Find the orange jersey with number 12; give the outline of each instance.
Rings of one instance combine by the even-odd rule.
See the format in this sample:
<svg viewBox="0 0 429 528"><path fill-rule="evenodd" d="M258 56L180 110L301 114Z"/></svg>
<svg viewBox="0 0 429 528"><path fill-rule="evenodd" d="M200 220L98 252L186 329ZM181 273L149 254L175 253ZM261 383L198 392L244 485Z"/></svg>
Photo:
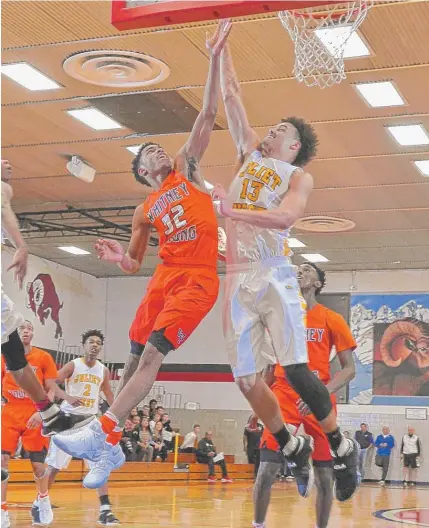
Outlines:
<svg viewBox="0 0 429 528"><path fill-rule="evenodd" d="M150 194L144 203L144 213L159 234L159 256L165 264L179 264L187 266L205 266L216 267L218 248L217 222L211 196L201 191L179 172L173 170L164 181L160 189Z"/></svg>

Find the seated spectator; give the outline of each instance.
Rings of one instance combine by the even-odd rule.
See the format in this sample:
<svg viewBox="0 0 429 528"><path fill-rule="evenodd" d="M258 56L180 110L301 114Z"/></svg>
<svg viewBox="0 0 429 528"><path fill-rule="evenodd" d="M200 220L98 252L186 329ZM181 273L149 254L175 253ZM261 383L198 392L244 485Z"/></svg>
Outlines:
<svg viewBox="0 0 429 528"><path fill-rule="evenodd" d="M258 471L259 465L259 457L260 453L259 446L261 437L264 429L263 425L254 418L254 415L251 415L245 427L243 438L243 444L244 450L247 455L248 463L254 465L254 473L256 477Z"/></svg>
<svg viewBox="0 0 429 528"><path fill-rule="evenodd" d="M155 414L155 412L157 405L157 400L153 399L149 401L149 417L152 421Z"/></svg>
<svg viewBox="0 0 429 528"><path fill-rule="evenodd" d="M161 422L165 432L166 431L172 434L172 436L171 440L167 440L164 434L164 441L167 448L167 451L174 451L174 442L173 438L177 435L176 434L171 426L170 418L167 413L164 413L161 417Z"/></svg>
<svg viewBox="0 0 429 528"><path fill-rule="evenodd" d="M123 434L120 442L121 446L126 458L126 461L135 461L135 446L133 446L133 432L135 426L131 420L127 419L124 425Z"/></svg>
<svg viewBox="0 0 429 528"><path fill-rule="evenodd" d="M382 468L382 474L381 479L379 482L380 485L385 485L387 475L390 463L391 452L395 445L394 437L390 433L390 428L385 426L382 430L382 434L378 435L375 442L375 446L377 449L375 463L378 467Z"/></svg>
<svg viewBox="0 0 429 528"><path fill-rule="evenodd" d="M156 423L160 421L161 421L161 414L158 413L158 411L156 411L149 423L152 434L154 433Z"/></svg>
<svg viewBox="0 0 429 528"><path fill-rule="evenodd" d="M195 447L199 440L200 430L200 425L196 423L193 427L193 431L187 433L182 444L178 450L182 453L195 453L196 449Z"/></svg>
<svg viewBox="0 0 429 528"><path fill-rule="evenodd" d="M163 439L163 426L161 421L158 421L155 425L154 431L152 437L151 445L152 445L154 450L153 453L153 461L160 459L163 463L167 457L167 448Z"/></svg>
<svg viewBox="0 0 429 528"><path fill-rule="evenodd" d="M141 424L140 436L138 444L137 455L137 461L151 462L153 458L154 447L151 445L152 439L152 435L150 431L148 417L143 417Z"/></svg>
<svg viewBox="0 0 429 528"><path fill-rule="evenodd" d="M137 407L134 407L130 412L129 416L131 420L134 416L139 416L139 413Z"/></svg>
<svg viewBox="0 0 429 528"><path fill-rule="evenodd" d="M228 476L226 464L224 459L213 461L216 457L216 450L212 438L212 431L205 432L205 437L199 441L196 453L197 462L203 464L208 464L209 472L207 481L211 483L216 482L215 471L215 465L219 465L221 467L222 475L222 483L229 483L233 481Z"/></svg>
<svg viewBox="0 0 429 528"><path fill-rule="evenodd" d="M142 418L145 417L149 418L149 407L148 405L144 405L141 411L140 410L140 415Z"/></svg>

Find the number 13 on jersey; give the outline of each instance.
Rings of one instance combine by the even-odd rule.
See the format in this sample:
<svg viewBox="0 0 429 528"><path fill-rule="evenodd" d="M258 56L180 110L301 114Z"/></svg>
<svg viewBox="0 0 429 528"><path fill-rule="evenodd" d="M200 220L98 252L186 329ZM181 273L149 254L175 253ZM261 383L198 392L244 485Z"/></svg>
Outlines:
<svg viewBox="0 0 429 528"><path fill-rule="evenodd" d="M171 208L170 213L165 214L162 219L162 221L165 227L165 233L164 231L165 236L171 235L175 229L177 230L185 226L187 223L186 219L182 219L184 212L182 205L177 205Z"/></svg>

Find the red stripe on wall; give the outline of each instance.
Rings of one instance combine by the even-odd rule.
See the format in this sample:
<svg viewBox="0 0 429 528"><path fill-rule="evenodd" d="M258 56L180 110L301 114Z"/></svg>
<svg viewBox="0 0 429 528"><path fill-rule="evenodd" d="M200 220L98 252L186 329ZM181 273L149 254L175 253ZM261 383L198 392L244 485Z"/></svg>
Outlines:
<svg viewBox="0 0 429 528"><path fill-rule="evenodd" d="M233 382L234 380L232 373L204 372L159 372L156 381L194 382Z"/></svg>

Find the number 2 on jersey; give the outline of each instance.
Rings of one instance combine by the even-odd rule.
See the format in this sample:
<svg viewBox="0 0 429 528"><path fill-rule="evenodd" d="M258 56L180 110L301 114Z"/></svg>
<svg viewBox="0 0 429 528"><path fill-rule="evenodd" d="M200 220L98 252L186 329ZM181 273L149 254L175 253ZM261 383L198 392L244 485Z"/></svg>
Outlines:
<svg viewBox="0 0 429 528"><path fill-rule="evenodd" d="M86 384L84 387L83 397L89 397L91 394L91 386L90 384Z"/></svg>
<svg viewBox="0 0 429 528"><path fill-rule="evenodd" d="M184 214L184 210L181 204L176 206L172 207L170 213L171 214L167 213L162 219L163 224L164 224L166 229L164 233L167 236L171 235L175 229L179 229L186 225L187 221L181 218ZM172 214L174 215L172 217L169 215Z"/></svg>
<svg viewBox="0 0 429 528"><path fill-rule="evenodd" d="M244 200L248 199L252 202L256 202L259 198L260 192L264 186L263 182L255 181L251 181L248 177L243 180L241 195L240 193L240 199ZM249 192L249 183L252 190L253 191Z"/></svg>

